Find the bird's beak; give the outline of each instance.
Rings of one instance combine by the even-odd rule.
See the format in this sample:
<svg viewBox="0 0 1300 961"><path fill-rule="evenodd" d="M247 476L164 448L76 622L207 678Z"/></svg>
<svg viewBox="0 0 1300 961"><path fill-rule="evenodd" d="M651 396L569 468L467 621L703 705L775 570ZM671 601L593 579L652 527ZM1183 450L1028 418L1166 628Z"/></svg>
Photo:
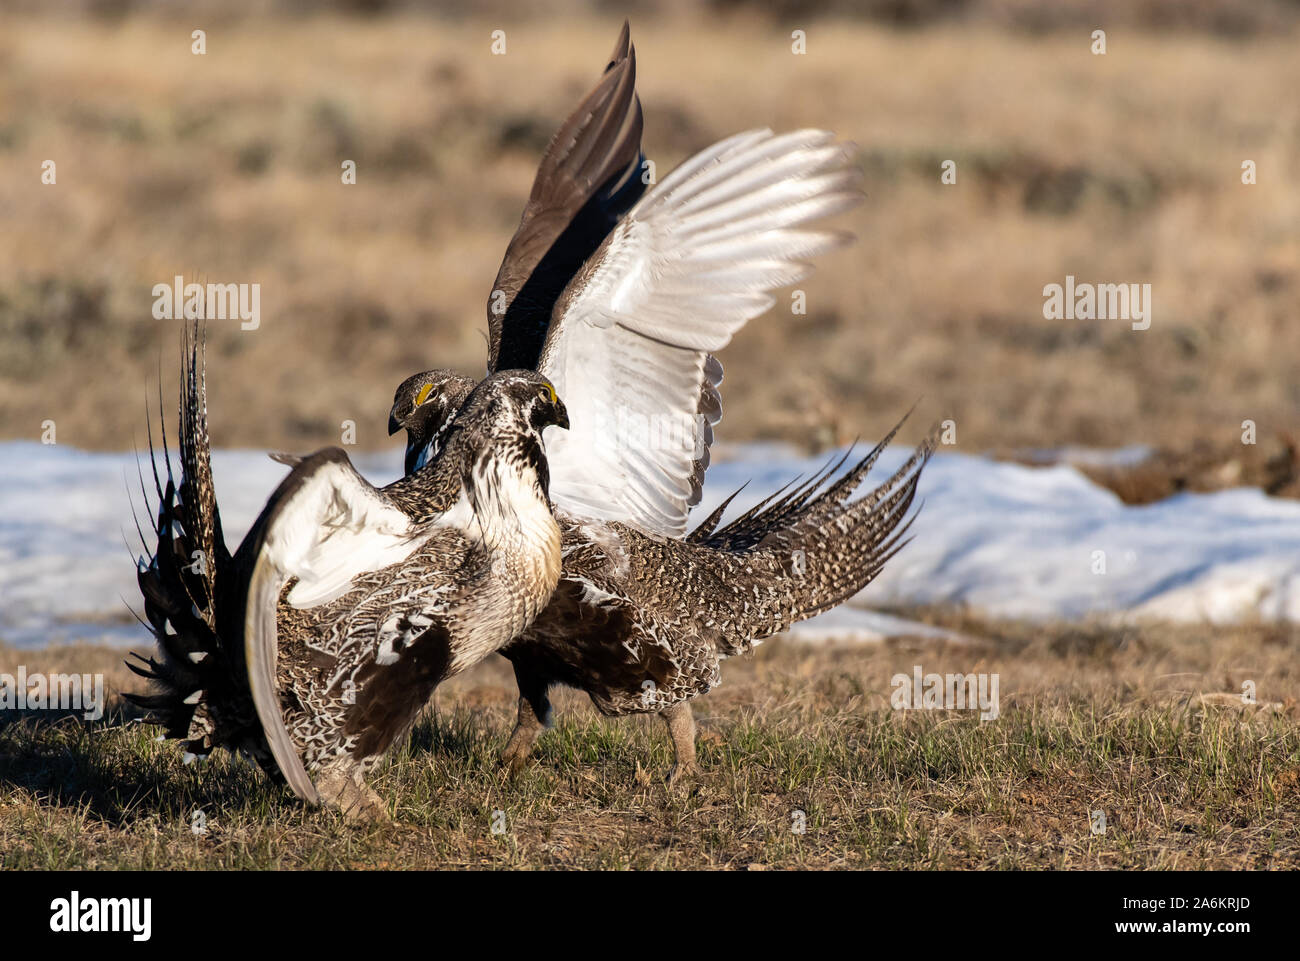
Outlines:
<svg viewBox="0 0 1300 961"><path fill-rule="evenodd" d="M388 423L388 432L390 437L402 429L402 424L398 421L394 412L390 411L390 415Z"/></svg>
<svg viewBox="0 0 1300 961"><path fill-rule="evenodd" d="M570 428L570 423L566 408L563 402L557 398L555 405L555 425L567 430Z"/></svg>

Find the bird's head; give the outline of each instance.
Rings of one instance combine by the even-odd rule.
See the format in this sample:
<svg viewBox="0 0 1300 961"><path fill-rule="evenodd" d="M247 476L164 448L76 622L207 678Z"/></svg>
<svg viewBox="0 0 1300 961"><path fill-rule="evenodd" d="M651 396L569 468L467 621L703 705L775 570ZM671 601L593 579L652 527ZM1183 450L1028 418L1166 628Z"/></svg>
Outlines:
<svg viewBox="0 0 1300 961"><path fill-rule="evenodd" d="M408 474L422 466L437 453L439 435L460 408L475 386L471 379L446 369L435 369L414 375L403 381L396 390L389 418L389 436L402 429L407 431L405 470Z"/></svg>
<svg viewBox="0 0 1300 961"><path fill-rule="evenodd" d="M455 446L467 465L494 465L485 475L499 476L502 469L532 470L542 493L546 497L549 487L549 469L542 437L545 427L569 428L567 409L548 379L532 371L513 370L493 373L473 389L445 433L443 445L448 454Z"/></svg>
<svg viewBox="0 0 1300 961"><path fill-rule="evenodd" d="M550 380L535 372L527 370L509 370L492 374L473 389L461 408L496 437L519 433L533 435L539 440L545 427L556 426L567 430L570 426L567 411Z"/></svg>

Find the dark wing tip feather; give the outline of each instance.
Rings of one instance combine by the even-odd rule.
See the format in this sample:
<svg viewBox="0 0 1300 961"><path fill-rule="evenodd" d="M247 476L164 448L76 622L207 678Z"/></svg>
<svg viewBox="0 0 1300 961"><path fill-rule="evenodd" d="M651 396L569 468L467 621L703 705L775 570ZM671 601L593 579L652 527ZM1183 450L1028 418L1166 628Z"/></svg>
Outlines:
<svg viewBox="0 0 1300 961"><path fill-rule="evenodd" d="M618 37L606 67L607 72L629 56L630 46L630 22L625 18Z"/></svg>
<svg viewBox="0 0 1300 961"><path fill-rule="evenodd" d="M635 48L630 41L630 28L625 24L600 80L558 128L540 162L520 224L508 246L488 300L489 347L488 369L536 366L554 306L565 286L600 244L618 218L638 199L645 186L636 175L641 157L642 111L636 92ZM501 306L497 291L504 293L505 311L492 309Z"/></svg>

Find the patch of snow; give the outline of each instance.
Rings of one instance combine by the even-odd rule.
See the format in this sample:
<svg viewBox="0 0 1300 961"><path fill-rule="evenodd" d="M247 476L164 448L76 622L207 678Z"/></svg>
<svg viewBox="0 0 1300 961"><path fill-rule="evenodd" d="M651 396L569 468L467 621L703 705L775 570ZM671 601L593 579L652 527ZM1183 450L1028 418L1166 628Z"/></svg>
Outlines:
<svg viewBox="0 0 1300 961"><path fill-rule="evenodd" d="M966 644L970 639L956 632L860 607L853 602L830 610L793 626L788 633L797 640L816 642L877 642L894 637L937 639Z"/></svg>
<svg viewBox="0 0 1300 961"><path fill-rule="evenodd" d="M1252 488L1176 496L1153 505L1128 506L1069 466L1029 467L961 454L939 453L926 469L917 503L924 500L909 543L850 607L834 611L796 627L796 637L861 639L900 634L918 635L922 626L857 609L864 606L959 603L994 616L1039 619L1073 619L1096 615L1224 622L1245 618L1300 620L1300 502L1269 497ZM73 640L142 643L148 636L126 611L141 610L132 559L141 551L130 508L142 504L134 454L87 452L67 447L14 442L0 444L0 639L23 648ZM751 481L729 510L732 517L799 474L816 470L827 458L804 458L783 447L734 445L715 459L697 516L702 517L742 483ZM234 547L288 468L255 451L215 451L213 469L228 543ZM377 485L397 477L402 454L396 449L353 457L359 469ZM869 487L901 464L908 451L889 449L867 482ZM153 490L145 456L146 489Z"/></svg>
<svg viewBox="0 0 1300 961"><path fill-rule="evenodd" d="M1069 466L1033 467L942 451L928 465L919 487L920 510L909 543L855 601L861 605L960 604L996 617L1073 620L1092 616L1223 622L1254 618L1300 621L1300 503L1244 488L1205 494L1181 494L1153 504L1131 507ZM710 468L700 512L711 510L731 491L753 478L728 512L744 511L796 474L814 472L826 458L751 459L743 455ZM864 486L877 484L906 459L908 450L888 449Z"/></svg>
<svg viewBox="0 0 1300 961"><path fill-rule="evenodd" d="M144 507L135 454L89 452L65 446L22 442L0 443L0 640L19 648L82 640L94 643L147 644L149 635L128 611L143 612L133 564L143 551L131 512L134 503L145 536L151 536L150 524L157 501L147 453L139 461L151 507ZM261 452L221 449L213 453L213 474L228 544L233 551L288 468ZM354 456L355 465L374 483L388 483L400 474L401 452ZM158 465L164 490L167 478L160 454ZM179 463L175 456L173 469L179 478Z"/></svg>
<svg viewBox="0 0 1300 961"><path fill-rule="evenodd" d="M1044 465L1065 464L1082 467L1101 468L1127 468L1137 466L1150 458L1154 452L1149 445L1131 445L1116 449L1103 449L1068 445L1060 448L1041 449L1035 448L1017 453L1032 465Z"/></svg>

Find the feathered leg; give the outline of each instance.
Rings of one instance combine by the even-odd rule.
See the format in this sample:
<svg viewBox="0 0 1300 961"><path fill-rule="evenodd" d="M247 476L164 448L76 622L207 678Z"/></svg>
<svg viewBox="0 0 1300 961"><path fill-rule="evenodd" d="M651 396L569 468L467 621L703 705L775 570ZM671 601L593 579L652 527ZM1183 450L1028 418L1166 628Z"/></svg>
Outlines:
<svg viewBox="0 0 1300 961"><path fill-rule="evenodd" d="M674 745L674 765L668 780L670 785L677 785L683 778L699 773L696 757L695 735L696 731L692 710L689 701L680 701L662 710L659 715L664 720Z"/></svg>
<svg viewBox="0 0 1300 961"><path fill-rule="evenodd" d="M515 662L514 670L520 695L518 705L517 723L502 754L502 762L513 773L520 771L531 759L535 743L544 728L551 724L552 708L547 695L548 683L546 678L523 665Z"/></svg>
<svg viewBox="0 0 1300 961"><path fill-rule="evenodd" d="M358 821L386 822L390 820L386 805L377 793L363 781L361 768L350 762L322 769L313 782L325 806L339 810L347 820Z"/></svg>

